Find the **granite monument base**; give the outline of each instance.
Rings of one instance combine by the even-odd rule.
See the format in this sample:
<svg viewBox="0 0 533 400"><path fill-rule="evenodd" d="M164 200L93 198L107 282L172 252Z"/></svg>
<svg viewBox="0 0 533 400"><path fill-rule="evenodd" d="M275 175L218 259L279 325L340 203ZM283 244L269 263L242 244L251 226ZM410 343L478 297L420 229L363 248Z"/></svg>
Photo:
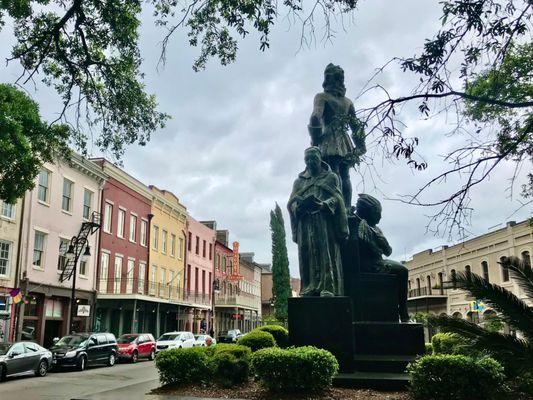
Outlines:
<svg viewBox="0 0 533 400"><path fill-rule="evenodd" d="M352 371L354 364L354 333L352 319L352 300L347 297L299 297L288 299L288 324L290 344L294 346L304 346L309 345L328 350L337 358L341 371Z"/></svg>
<svg viewBox="0 0 533 400"><path fill-rule="evenodd" d="M360 273L354 298L354 321L361 321L399 322L398 303L398 283L395 275L384 273Z"/></svg>

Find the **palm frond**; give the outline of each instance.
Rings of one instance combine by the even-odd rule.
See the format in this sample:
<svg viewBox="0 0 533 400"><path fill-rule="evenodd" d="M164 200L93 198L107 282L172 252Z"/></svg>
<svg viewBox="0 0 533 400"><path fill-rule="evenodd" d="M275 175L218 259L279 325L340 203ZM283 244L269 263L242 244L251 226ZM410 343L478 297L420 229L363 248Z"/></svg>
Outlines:
<svg viewBox="0 0 533 400"><path fill-rule="evenodd" d="M515 329L521 331L528 340L533 342L533 310L523 301L511 292L496 284L492 284L477 274L469 272L458 272L456 275L456 282L458 287L469 292L478 299L482 300L492 308L500 313L502 319Z"/></svg>
<svg viewBox="0 0 533 400"><path fill-rule="evenodd" d="M469 346L477 350L483 351L487 351L496 358L516 370L531 370L533 367L533 347L527 340L521 339L511 335L488 331L478 325L468 321L451 317L446 315L428 316L428 322L430 325L440 327L443 331L454 332L470 340Z"/></svg>
<svg viewBox="0 0 533 400"><path fill-rule="evenodd" d="M523 289L527 297L533 300L533 269L528 265L521 259L512 255L511 257L503 257L499 263L503 267L507 268L510 272L512 277L516 280L517 284Z"/></svg>

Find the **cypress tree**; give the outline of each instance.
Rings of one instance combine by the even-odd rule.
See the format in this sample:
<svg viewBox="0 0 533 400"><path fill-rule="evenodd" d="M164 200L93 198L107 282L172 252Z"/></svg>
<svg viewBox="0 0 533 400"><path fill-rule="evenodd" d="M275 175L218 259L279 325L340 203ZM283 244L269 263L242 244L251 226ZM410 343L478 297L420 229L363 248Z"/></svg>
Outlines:
<svg viewBox="0 0 533 400"><path fill-rule="evenodd" d="M272 238L272 262L273 290L275 313L276 319L280 321L286 321L288 312L288 299L292 294L290 284L289 262L287 252L285 227L282 212L277 202L275 209L270 212L270 226Z"/></svg>

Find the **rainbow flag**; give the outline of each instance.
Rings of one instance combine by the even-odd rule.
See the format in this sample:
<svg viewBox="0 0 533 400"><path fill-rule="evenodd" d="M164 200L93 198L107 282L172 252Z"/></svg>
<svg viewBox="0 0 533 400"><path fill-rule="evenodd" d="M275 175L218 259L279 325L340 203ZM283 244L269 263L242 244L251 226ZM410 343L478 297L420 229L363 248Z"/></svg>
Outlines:
<svg viewBox="0 0 533 400"><path fill-rule="evenodd" d="M10 291L10 294L15 304L19 303L22 299L22 294L20 289L17 288Z"/></svg>

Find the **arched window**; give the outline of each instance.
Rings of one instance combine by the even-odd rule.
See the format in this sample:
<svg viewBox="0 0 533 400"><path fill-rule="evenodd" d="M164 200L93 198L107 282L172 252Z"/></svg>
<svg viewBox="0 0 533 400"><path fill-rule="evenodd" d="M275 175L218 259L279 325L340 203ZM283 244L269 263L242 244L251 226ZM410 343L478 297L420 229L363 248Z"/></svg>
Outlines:
<svg viewBox="0 0 533 400"><path fill-rule="evenodd" d="M481 266L482 266L482 270L483 278L487 281L489 281L489 269L488 264L486 261L482 261Z"/></svg>
<svg viewBox="0 0 533 400"><path fill-rule="evenodd" d="M408 280L408 289L411 290L411 280Z"/></svg>
<svg viewBox="0 0 533 400"><path fill-rule="evenodd" d="M457 285L456 270L454 269L453 268L450 272L451 279L453 287L453 289L457 289Z"/></svg>
<svg viewBox="0 0 533 400"><path fill-rule="evenodd" d="M466 265L465 268L465 272L468 273L466 274L471 273L471 267L470 265Z"/></svg>
<svg viewBox="0 0 533 400"><path fill-rule="evenodd" d="M428 275L426 279L427 281L427 294L430 295L432 294L432 290L431 277Z"/></svg>
<svg viewBox="0 0 533 400"><path fill-rule="evenodd" d="M443 283L443 274L444 273L440 272L438 274L439 290L441 295L444 294Z"/></svg>
<svg viewBox="0 0 533 400"><path fill-rule="evenodd" d="M502 281L504 282L508 282L510 278L509 277L509 271L507 267L503 263L503 259L504 261L505 257L500 257L500 263L502 275Z"/></svg>
<svg viewBox="0 0 533 400"><path fill-rule="evenodd" d="M524 251L520 254L522 255L522 259L524 263L527 267L531 267L531 259L529 251Z"/></svg>

